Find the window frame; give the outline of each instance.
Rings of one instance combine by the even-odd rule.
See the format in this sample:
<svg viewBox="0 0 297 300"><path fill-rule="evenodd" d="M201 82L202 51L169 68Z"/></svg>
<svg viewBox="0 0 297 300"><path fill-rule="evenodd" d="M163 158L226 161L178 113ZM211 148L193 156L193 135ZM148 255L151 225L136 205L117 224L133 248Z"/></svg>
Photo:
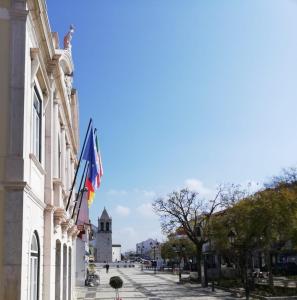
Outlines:
<svg viewBox="0 0 297 300"><path fill-rule="evenodd" d="M33 132L32 139L32 152L40 164L42 161L42 99L40 95L40 93L36 84L35 84L33 89L32 110L32 123L33 121L32 128L32 134ZM39 133L38 149L38 153L36 153L36 138L37 140L36 131L37 133L36 124L36 114L39 119L38 126L39 124L39 130L38 135ZM36 98L39 104L39 113L35 105L35 100Z"/></svg>
<svg viewBox="0 0 297 300"><path fill-rule="evenodd" d="M38 232L35 230L32 235L31 238L30 249L29 262L29 268L30 272L29 279L29 294L30 298L28 299L33 300L39 300L40 292L40 245ZM32 278L32 269L34 268L34 264L32 262L36 261L37 259L37 266L36 291L36 298L34 299L32 293L32 288L33 290L32 283L33 285ZM34 238L36 239L37 245L37 251L33 250L32 249L32 243Z"/></svg>

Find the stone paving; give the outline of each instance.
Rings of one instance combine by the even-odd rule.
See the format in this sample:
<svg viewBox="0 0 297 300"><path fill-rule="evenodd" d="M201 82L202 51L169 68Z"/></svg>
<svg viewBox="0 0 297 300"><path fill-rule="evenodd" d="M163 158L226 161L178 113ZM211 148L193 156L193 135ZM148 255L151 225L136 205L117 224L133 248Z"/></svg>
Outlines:
<svg viewBox="0 0 297 300"><path fill-rule="evenodd" d="M99 269L100 277L100 285L97 287L82 287L76 289L77 299L81 300L84 299L88 300L95 299L115 299L115 292L109 285L109 280L111 276L120 276L124 282L123 286L120 290L120 297L122 300L137 299L163 300L164 299L181 299L185 300L196 299L236 299L231 297L230 293L218 290L212 292L210 288L203 288L198 284L178 284L178 275L160 273L154 274L153 271L142 271L138 268L121 268L119 269L110 269L107 275L104 269Z"/></svg>

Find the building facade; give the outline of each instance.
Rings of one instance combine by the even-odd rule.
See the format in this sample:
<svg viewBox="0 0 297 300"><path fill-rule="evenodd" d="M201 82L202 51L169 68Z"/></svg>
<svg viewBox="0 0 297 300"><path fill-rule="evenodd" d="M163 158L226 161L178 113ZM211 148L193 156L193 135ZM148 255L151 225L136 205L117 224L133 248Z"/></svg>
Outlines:
<svg viewBox="0 0 297 300"><path fill-rule="evenodd" d="M0 0L0 102L1 106L0 115L0 256L0 299L19 300L56 299L71 300L75 268L73 263L75 255L74 240L78 232L72 217L74 190L68 207L69 193L77 165L77 156L79 144L78 131L78 102L76 90L72 88L73 72L71 46L72 28L64 38L64 47L60 48L57 34L51 32L44 0Z"/></svg>
<svg viewBox="0 0 297 300"><path fill-rule="evenodd" d="M112 246L112 262L120 262L121 260L121 245L119 244L115 244L113 245Z"/></svg>
<svg viewBox="0 0 297 300"><path fill-rule="evenodd" d="M146 240L138 243L136 245L136 254L141 255L139 256L145 258L149 259L153 259L157 257L158 257L158 260L161 257L160 252L161 254L160 244L158 241L151 238L150 238Z"/></svg>

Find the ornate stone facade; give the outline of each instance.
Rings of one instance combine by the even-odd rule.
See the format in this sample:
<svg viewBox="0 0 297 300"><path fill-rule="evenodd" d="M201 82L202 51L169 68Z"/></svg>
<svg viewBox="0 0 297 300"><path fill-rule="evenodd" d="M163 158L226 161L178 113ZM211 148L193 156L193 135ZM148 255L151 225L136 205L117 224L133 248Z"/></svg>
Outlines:
<svg viewBox="0 0 297 300"><path fill-rule="evenodd" d="M72 294L75 270L75 248L73 244L78 231L71 218L75 191L73 192L68 211L66 207L77 164L77 155L79 147L78 126L78 100L76 90L72 87L74 69L71 52L71 37L65 38L68 42L67 48L59 49L58 34L50 32L45 0L0 0L0 101L1 105L0 116L0 276L0 299L65 299L72 300Z"/></svg>

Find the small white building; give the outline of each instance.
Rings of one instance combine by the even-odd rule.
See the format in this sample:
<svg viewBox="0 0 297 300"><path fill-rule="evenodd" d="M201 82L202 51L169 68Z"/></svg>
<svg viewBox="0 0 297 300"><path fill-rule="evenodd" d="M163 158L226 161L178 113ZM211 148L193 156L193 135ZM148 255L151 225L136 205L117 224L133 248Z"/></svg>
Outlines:
<svg viewBox="0 0 297 300"><path fill-rule="evenodd" d="M112 246L112 262L117 262L121 261L121 245L119 244L115 244L113 245Z"/></svg>
<svg viewBox="0 0 297 300"><path fill-rule="evenodd" d="M84 229L77 238L76 241L76 263L75 282L76 286L83 286L85 285L85 281L87 274L87 268L89 260L89 231L88 227L84 224Z"/></svg>

